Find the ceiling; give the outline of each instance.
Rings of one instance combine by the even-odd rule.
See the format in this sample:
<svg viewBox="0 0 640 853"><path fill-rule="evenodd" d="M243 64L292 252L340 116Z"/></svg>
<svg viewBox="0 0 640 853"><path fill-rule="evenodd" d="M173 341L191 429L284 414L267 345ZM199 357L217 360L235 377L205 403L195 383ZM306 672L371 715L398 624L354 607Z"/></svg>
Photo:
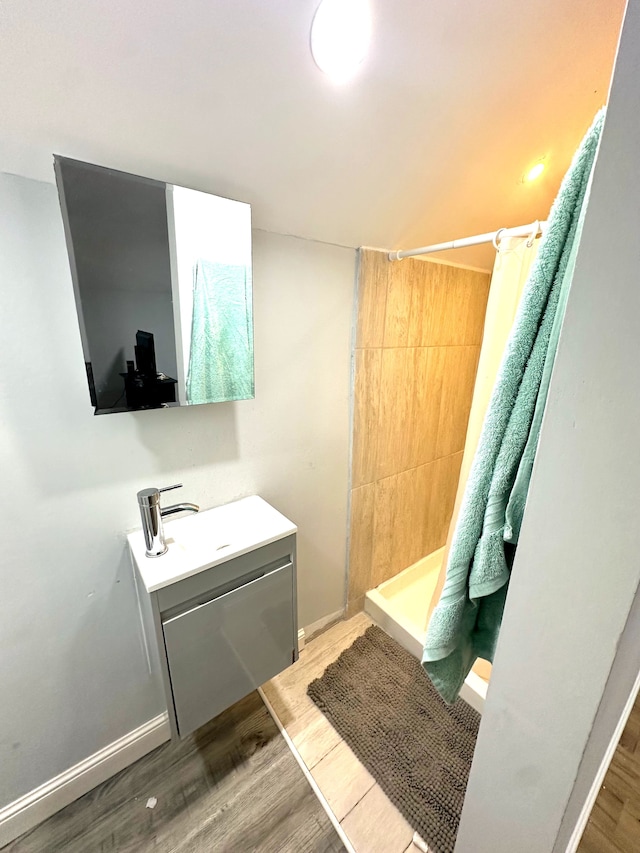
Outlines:
<svg viewBox="0 0 640 853"><path fill-rule="evenodd" d="M309 28L318 0L62 0L1 0L0 9L0 170L52 181L53 152L251 202L256 227L344 245L408 248L544 218L574 151L597 109L605 102L625 3L621 0L371 0L375 25L371 52L351 82L335 85L316 68L309 51ZM493 250L481 246L446 255L455 261L489 267ZM524 169L544 155L548 168L534 184L522 183Z"/></svg>

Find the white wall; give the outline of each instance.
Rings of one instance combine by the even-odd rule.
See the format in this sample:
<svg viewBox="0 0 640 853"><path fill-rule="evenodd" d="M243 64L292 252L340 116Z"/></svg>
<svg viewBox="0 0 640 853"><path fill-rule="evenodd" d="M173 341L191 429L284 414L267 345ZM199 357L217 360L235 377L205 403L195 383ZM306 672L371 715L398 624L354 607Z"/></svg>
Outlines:
<svg viewBox="0 0 640 853"><path fill-rule="evenodd" d="M640 667L640 649L627 616L638 611L636 596L640 575L640 232L640 2L633 0L628 7L582 239L551 386L523 528L512 575L501 634L460 825L456 853L547 853L564 850L578 813Z"/></svg>
<svg viewBox="0 0 640 853"><path fill-rule="evenodd" d="M135 492L145 486L185 482L182 497L207 507L258 492L299 525L299 614L302 627L343 607L346 557L350 353L355 257L352 250L256 231L254 257L256 400L94 417L90 404L57 196L55 186L6 175L0 177L0 270L2 365L0 392L0 492L2 591L0 598L0 807L160 713L164 707L160 686L147 675L124 532L139 523Z"/></svg>

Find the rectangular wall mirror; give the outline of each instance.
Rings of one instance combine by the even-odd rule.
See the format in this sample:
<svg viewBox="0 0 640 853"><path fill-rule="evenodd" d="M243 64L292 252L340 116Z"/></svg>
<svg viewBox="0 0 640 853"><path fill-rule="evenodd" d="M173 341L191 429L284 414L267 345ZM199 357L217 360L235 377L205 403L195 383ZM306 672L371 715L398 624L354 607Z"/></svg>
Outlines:
<svg viewBox="0 0 640 853"><path fill-rule="evenodd" d="M251 235L251 210L248 204L58 156L53 157L91 399L96 414L209 403L253 398L254 389Z"/></svg>

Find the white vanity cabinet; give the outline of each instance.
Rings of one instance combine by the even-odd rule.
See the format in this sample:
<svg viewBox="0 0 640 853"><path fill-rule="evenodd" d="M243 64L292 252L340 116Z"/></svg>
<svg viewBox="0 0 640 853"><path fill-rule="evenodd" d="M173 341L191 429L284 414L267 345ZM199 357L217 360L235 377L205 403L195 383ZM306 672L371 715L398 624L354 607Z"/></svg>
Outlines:
<svg viewBox="0 0 640 853"><path fill-rule="evenodd" d="M172 737L184 737L294 662L298 658L296 600L296 527L259 497L252 497L164 525L169 552L158 558L146 558L141 531L128 536L150 663L156 658L148 644L155 641L166 694Z"/></svg>

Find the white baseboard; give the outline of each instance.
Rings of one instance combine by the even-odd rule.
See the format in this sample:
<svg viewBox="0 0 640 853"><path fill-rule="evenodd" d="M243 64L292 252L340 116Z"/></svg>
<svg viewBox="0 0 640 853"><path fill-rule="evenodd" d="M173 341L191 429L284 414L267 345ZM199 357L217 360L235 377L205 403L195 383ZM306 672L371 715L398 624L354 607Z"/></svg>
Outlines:
<svg viewBox="0 0 640 853"><path fill-rule="evenodd" d="M306 626L303 630L306 638L311 639L316 634L328 625L341 619L344 615L344 608L334 612Z"/></svg>
<svg viewBox="0 0 640 853"><path fill-rule="evenodd" d="M0 809L0 848L7 844L125 768L168 740L170 736L168 717L165 713L156 717L8 805Z"/></svg>
<svg viewBox="0 0 640 853"><path fill-rule="evenodd" d="M156 717L13 802L0 809L0 849L35 826L170 739L170 732L167 713ZM306 638L316 633L328 624L341 618L345 611L339 610L298 631L299 650L304 648Z"/></svg>
<svg viewBox="0 0 640 853"><path fill-rule="evenodd" d="M613 757L640 690L640 674L639 674L611 739L579 817L566 849L566 853L576 853L596 800Z"/></svg>

